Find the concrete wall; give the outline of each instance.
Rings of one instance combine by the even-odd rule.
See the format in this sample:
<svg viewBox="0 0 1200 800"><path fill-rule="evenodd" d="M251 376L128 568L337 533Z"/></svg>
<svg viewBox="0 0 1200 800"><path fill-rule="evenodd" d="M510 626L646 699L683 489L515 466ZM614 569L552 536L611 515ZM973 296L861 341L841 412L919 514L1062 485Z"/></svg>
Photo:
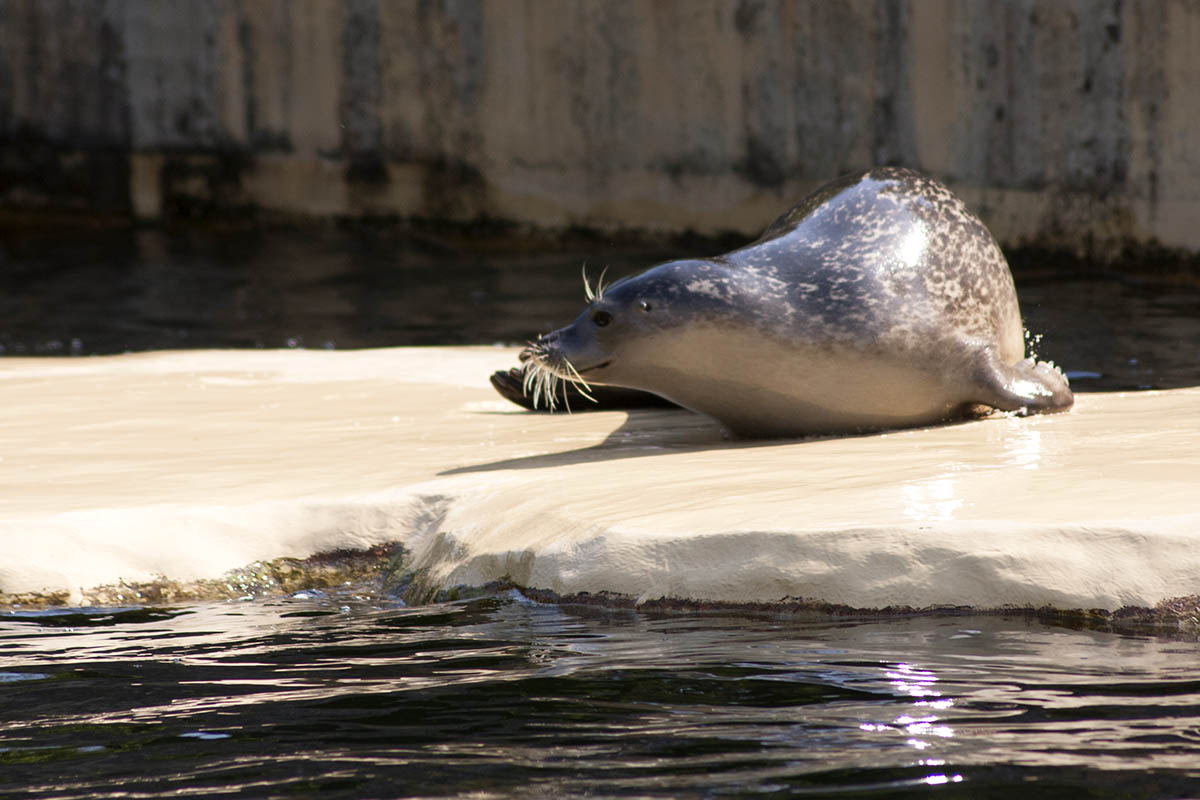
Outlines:
<svg viewBox="0 0 1200 800"><path fill-rule="evenodd" d="M75 210L154 218L205 214L392 215L468 220L484 217L548 226L757 231L794 199L836 174L881 163L916 166L945 180L984 216L1002 241L1063 247L1105 258L1127 243L1151 243L1200 250L1200 5L1180 0L1153 1L757 0L498 0L494 2L347 0L0 0L0 203L11 209Z"/></svg>

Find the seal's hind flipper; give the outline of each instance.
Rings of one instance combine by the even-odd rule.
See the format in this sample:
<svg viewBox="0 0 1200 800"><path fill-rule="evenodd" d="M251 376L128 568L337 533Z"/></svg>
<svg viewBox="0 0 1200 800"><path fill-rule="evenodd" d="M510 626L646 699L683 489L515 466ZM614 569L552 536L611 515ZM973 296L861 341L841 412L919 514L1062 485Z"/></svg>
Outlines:
<svg viewBox="0 0 1200 800"><path fill-rule="evenodd" d="M595 410L614 410L655 407L675 407L673 403L651 393L635 390L591 384L590 391L595 403L585 397L569 382L557 391L567 391L573 412ZM532 398L525 395L523 390L524 372L519 368L512 368L506 371L497 371L490 376L490 382L499 394L506 399L529 410L546 411L545 407L534 409Z"/></svg>
<svg viewBox="0 0 1200 800"><path fill-rule="evenodd" d="M984 398L983 402L998 409L1023 414L1050 413L1070 409L1075 401L1067 377L1051 362L1036 362L1031 358L1027 358L1011 366L1005 365L992 358L984 371L983 387L989 396Z"/></svg>

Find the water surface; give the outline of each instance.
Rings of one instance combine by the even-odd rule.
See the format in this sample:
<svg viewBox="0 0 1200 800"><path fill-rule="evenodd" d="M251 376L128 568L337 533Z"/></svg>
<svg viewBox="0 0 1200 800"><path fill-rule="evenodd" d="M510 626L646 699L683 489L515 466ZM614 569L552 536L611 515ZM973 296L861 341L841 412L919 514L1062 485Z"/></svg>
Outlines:
<svg viewBox="0 0 1200 800"><path fill-rule="evenodd" d="M514 593L412 609L365 591L159 609L78 609L0 612L0 796L16 798L261 797L667 797L784 796L1001 798L1200 797L1200 647L1194 640L1070 629L1023 618L948 616L877 620L806 620L695 613L670 616L537 605ZM568 247L467 247L375 229L170 234L152 230L8 237L0 244L0 351L8 355L85 355L178 347L354 347L520 342L570 321L582 306L581 266L616 277L672 256L715 252L699 246L628 247L599 240ZM1200 284L1016 264L1024 315L1040 356L1062 363L1078 391L1200 386Z"/></svg>
<svg viewBox="0 0 1200 800"><path fill-rule="evenodd" d="M926 617L872 621L810 621L718 614L655 615L535 604L511 592L475 600L410 609L378 602L316 596L171 609L84 610L0 614L0 796L28 798L150 797L175 792L221 797L391 797L395 796L650 797L797 796L1010 798L1018 788L1025 797L1185 797L1200 791L1200 644L1188 641L1051 627L1019 617Z"/></svg>
<svg viewBox="0 0 1200 800"><path fill-rule="evenodd" d="M338 349L407 345L520 343L570 322L583 308L582 267L595 278L605 269L610 280L673 257L715 254L727 249L731 242L692 241L650 246L589 239L569 243L453 240L373 228L309 230L172 232L149 230L8 236L0 241L0 354L80 355L177 348L305 347ZM1065 366L1078 390L1123 390L1200 385L1200 279L1191 282L1104 271L1084 263L1019 257L1012 259L1027 328L1035 334L1037 354Z"/></svg>

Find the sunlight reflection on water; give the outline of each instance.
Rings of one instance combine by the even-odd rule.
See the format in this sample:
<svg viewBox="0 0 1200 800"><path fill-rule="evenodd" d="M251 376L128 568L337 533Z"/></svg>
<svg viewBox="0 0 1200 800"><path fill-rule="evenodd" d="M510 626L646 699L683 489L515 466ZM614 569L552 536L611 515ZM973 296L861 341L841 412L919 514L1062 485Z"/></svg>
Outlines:
<svg viewBox="0 0 1200 800"><path fill-rule="evenodd" d="M452 604L406 608L341 599L309 597L182 608L170 613L102 610L49 613L0 615L0 672L29 679L0 684L0 791L19 787L22 798L117 797L133 782L144 792L283 792L303 774L324 798L467 793L704 797L756 787L791 793L888 792L899 797L958 783L976 797L1016 788L1032 799L1118 790L1136 798L1148 767L1177 797L1200 776L1200 685L1196 680L1197 643L1050 627L1018 617L939 617L817 621L710 614L656 615L539 605L511 593Z"/></svg>

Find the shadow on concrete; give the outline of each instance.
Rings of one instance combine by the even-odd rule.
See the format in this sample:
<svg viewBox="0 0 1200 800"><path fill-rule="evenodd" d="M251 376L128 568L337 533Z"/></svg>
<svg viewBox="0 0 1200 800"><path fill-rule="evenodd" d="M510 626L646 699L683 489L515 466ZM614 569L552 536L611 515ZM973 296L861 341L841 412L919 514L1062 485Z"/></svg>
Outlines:
<svg viewBox="0 0 1200 800"><path fill-rule="evenodd" d="M633 409L626 411L626 420L599 444L577 449L513 458L444 470L439 476L521 469L536 469L605 461L717 450L742 450L752 448L806 444L826 440L877 436L900 429L854 433L811 435L804 437L765 439L731 439L716 421L697 413L678 408L665 409ZM918 430L924 427L942 427L972 424L992 415L984 414L911 429Z"/></svg>
<svg viewBox="0 0 1200 800"><path fill-rule="evenodd" d="M832 437L819 436L791 439L772 439L744 440L730 439L716 422L702 415L678 408L659 410L629 410L624 422L609 434L603 442L585 448L506 459L482 464L454 468L437 473L441 476L519 469L535 469L614 460L725 449L740 449L805 443Z"/></svg>

